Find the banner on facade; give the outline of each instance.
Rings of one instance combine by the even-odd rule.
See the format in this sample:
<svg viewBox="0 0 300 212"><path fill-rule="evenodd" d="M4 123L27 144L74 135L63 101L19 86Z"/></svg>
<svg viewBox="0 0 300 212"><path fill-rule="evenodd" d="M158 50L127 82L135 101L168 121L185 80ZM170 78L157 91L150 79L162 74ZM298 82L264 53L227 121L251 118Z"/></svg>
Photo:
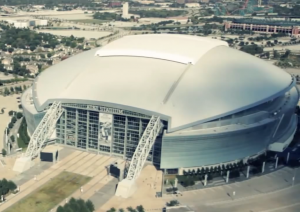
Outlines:
<svg viewBox="0 0 300 212"><path fill-rule="evenodd" d="M99 114L99 143L101 143L103 145L110 145L112 138L112 126L113 116L112 114L100 113Z"/></svg>

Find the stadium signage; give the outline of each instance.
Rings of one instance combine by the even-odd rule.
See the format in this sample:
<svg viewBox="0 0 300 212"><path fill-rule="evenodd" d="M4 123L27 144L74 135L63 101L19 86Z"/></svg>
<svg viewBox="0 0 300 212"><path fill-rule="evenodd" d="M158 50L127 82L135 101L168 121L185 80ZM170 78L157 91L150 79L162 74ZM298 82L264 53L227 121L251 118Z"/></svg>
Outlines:
<svg viewBox="0 0 300 212"><path fill-rule="evenodd" d="M87 108L88 109L94 110L105 113L118 114L123 115L124 113L125 112L121 109L110 108L101 106L98 106L88 105Z"/></svg>

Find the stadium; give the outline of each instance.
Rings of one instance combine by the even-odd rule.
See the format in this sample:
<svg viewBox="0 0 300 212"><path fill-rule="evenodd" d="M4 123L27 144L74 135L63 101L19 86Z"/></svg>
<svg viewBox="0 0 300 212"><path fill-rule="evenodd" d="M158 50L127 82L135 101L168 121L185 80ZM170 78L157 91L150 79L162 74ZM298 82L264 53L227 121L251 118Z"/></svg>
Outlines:
<svg viewBox="0 0 300 212"><path fill-rule="evenodd" d="M130 160L134 156L136 150L153 118L156 117L153 123L160 123L156 133L150 138L149 149L143 156L145 160L153 164L167 173L180 174L187 168L208 166L246 159L262 154L267 150L281 152L290 144L296 131L297 121L295 110L299 97L299 93L294 80L289 74L274 66L248 54L228 47L227 42L195 36L160 34L155 35L142 35L126 36L101 47L81 53L49 68L36 77L32 87L26 90L21 99L29 134L33 135L45 115L54 102L59 102L63 111L54 124L54 130L50 137L57 143L91 152L109 155Z"/></svg>

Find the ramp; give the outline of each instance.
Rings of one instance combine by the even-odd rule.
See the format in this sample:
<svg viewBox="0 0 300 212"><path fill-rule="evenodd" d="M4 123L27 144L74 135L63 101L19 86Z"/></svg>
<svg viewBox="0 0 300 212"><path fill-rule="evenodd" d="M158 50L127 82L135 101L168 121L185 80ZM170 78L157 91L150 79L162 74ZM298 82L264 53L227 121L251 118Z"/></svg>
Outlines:
<svg viewBox="0 0 300 212"><path fill-rule="evenodd" d="M121 196L119 197L127 198L131 196L135 191L137 187L135 181L139 176L148 156L151 149L155 141L158 134L162 127L162 124L160 120L160 117L154 116L152 116L141 138L133 156L130 165L126 178L120 182L119 183L116 192L116 196Z"/></svg>
<svg viewBox="0 0 300 212"><path fill-rule="evenodd" d="M53 133L55 129L56 124L63 112L63 109L60 102L53 102L53 103L47 111L43 118L36 129L31 137L30 141L25 154L16 160L13 170L17 172L23 172L27 170L31 167L31 159L32 159L39 155L39 154L41 150L45 145L47 140L50 138Z"/></svg>

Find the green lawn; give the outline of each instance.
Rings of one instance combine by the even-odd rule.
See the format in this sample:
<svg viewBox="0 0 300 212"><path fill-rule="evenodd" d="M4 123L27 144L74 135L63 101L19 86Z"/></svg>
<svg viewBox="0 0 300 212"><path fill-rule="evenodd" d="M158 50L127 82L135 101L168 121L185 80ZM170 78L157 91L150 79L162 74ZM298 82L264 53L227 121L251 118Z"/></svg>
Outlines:
<svg viewBox="0 0 300 212"><path fill-rule="evenodd" d="M92 178L85 176L77 174L68 172L63 172L57 176L26 197L21 200L5 211L6 212L47 212L49 211L74 192L89 181Z"/></svg>
<svg viewBox="0 0 300 212"><path fill-rule="evenodd" d="M104 20L94 19L80 19L76 20L72 20L73 22L88 23L103 24L101 23L110 22L108 20Z"/></svg>

